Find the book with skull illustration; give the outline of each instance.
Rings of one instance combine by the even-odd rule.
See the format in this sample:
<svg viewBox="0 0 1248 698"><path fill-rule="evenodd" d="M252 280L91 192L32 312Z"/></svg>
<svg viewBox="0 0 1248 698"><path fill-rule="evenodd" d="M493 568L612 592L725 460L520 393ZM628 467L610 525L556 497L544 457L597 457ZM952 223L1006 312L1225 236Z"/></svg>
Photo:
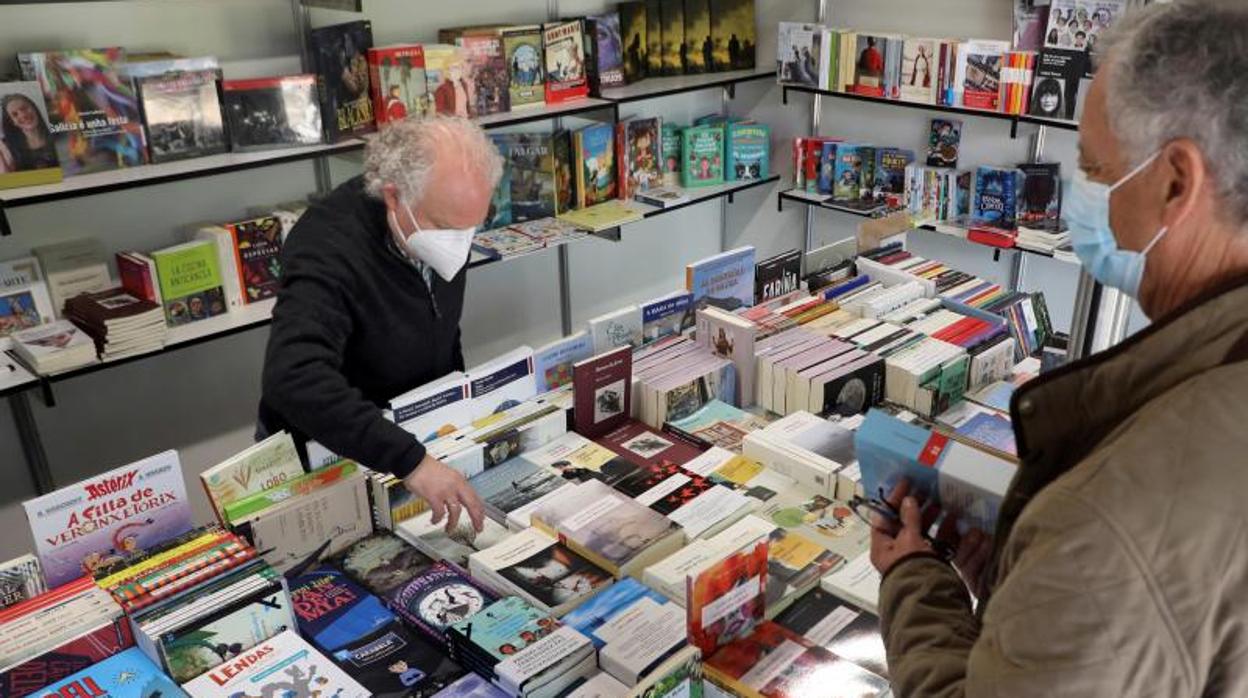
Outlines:
<svg viewBox="0 0 1248 698"><path fill-rule="evenodd" d="M575 403L573 415L575 431L591 439L604 435L629 419L631 408L632 346L620 346L573 365L573 380Z"/></svg>
<svg viewBox="0 0 1248 698"><path fill-rule="evenodd" d="M407 625L414 628L441 645L446 645L446 629L453 624L470 617L498 598L497 594L479 583L458 567L445 562L437 562L397 588L386 599L387 604Z"/></svg>

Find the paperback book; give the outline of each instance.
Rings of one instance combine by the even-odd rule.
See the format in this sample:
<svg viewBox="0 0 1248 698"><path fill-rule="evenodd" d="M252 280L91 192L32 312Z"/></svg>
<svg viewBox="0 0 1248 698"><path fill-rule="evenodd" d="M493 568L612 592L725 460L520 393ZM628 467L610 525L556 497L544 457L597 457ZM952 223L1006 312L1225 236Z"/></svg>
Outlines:
<svg viewBox="0 0 1248 698"><path fill-rule="evenodd" d="M418 572L432 565L433 560L396 533L382 532L361 540L330 560L330 564L345 572L355 581L372 593L384 598ZM432 511L425 515L426 521Z"/></svg>
<svg viewBox="0 0 1248 698"><path fill-rule="evenodd" d="M682 131L682 150L681 183L683 187L689 188L722 184L724 180L724 159L725 147L723 126L692 126Z"/></svg>
<svg viewBox="0 0 1248 698"><path fill-rule="evenodd" d="M138 99L143 116L150 159L154 163L159 163L226 152L228 144L226 139L221 103L218 90L221 75L219 69L176 73L140 78L135 81Z"/></svg>
<svg viewBox="0 0 1248 698"><path fill-rule="evenodd" d="M847 605L837 597L822 589L816 588L803 595L774 619L777 624L883 678L889 678L885 648L881 634L879 618Z"/></svg>
<svg viewBox="0 0 1248 698"><path fill-rule="evenodd" d="M727 126L725 181L750 181L759 180L770 176L770 127L764 124L732 123Z"/></svg>
<svg viewBox="0 0 1248 698"><path fill-rule="evenodd" d="M169 326L174 327L202 320L225 313L227 308L217 250L210 241L198 240L155 251L151 255L157 266L161 295L164 300L166 320Z"/></svg>
<svg viewBox="0 0 1248 698"><path fill-rule="evenodd" d="M679 335L692 328L694 324L693 297L689 292L681 291L667 295L641 305L642 319L642 345L653 343L668 337Z"/></svg>
<svg viewBox="0 0 1248 698"><path fill-rule="evenodd" d="M551 343L534 351L534 371L537 383L537 393L542 394L569 385L573 379L573 368L576 363L593 356L594 352L592 341L588 331L582 331Z"/></svg>
<svg viewBox="0 0 1248 698"><path fill-rule="evenodd" d="M15 604L32 598L46 591L47 587L38 557L28 554L0 564L0 609L6 608Z"/></svg>
<svg viewBox="0 0 1248 698"><path fill-rule="evenodd" d="M294 442L289 433L283 431L259 442L223 462L200 473L201 482L219 521L224 522L224 509L226 505L260 491L274 487L303 474L303 469Z"/></svg>
<svg viewBox="0 0 1248 698"><path fill-rule="evenodd" d="M444 44L424 44L425 52L427 88L433 100L435 113L469 118L473 101L472 94L473 85L466 56L459 46Z"/></svg>
<svg viewBox="0 0 1248 698"><path fill-rule="evenodd" d="M560 617L612 583L611 574L568 548L552 536L534 528L529 528L508 537L490 547L470 554L468 568L473 576L506 593L519 596L543 612Z"/></svg>
<svg viewBox="0 0 1248 698"><path fill-rule="evenodd" d="M711 36L711 17L709 0L684 0L684 18L685 70L686 74L699 74L714 71L713 42Z"/></svg>
<svg viewBox="0 0 1248 698"><path fill-rule="evenodd" d="M472 78L472 102L469 113L474 117L481 117L506 111L510 109L510 79L502 39L498 32L466 34L457 40L464 51L469 73Z"/></svg>
<svg viewBox="0 0 1248 698"><path fill-rule="evenodd" d="M626 686L636 686L668 660L688 648L684 609L660 594L630 578L621 580L562 617L563 622L587 636L598 651L599 665L609 674Z"/></svg>
<svg viewBox="0 0 1248 698"><path fill-rule="evenodd" d="M601 124L580 129L574 133L574 148L577 167L577 191L579 199L577 207L582 208L601 204L617 197L616 167L615 162L614 127L609 124Z"/></svg>
<svg viewBox="0 0 1248 698"><path fill-rule="evenodd" d="M688 634L690 642L701 650L704 656L710 656L719 648L749 635L763 619L766 605L766 587L768 564L768 541L760 541L754 545L733 553L693 575L687 577L687 610Z"/></svg>
<svg viewBox="0 0 1248 698"><path fill-rule="evenodd" d="M318 88L327 142L336 142L377 130L370 92L370 70L367 56L373 42L371 21L362 20L313 29L309 39L311 53L316 66Z"/></svg>
<svg viewBox="0 0 1248 698"><path fill-rule="evenodd" d="M37 695L44 696L107 696L111 698L150 698L157 696L168 698L181 698L187 695L178 685L137 648L131 648L40 689Z"/></svg>
<svg viewBox="0 0 1248 698"><path fill-rule="evenodd" d="M184 690L194 698L231 698L240 695L274 695L283 691L309 696L324 695L339 698L366 698L372 694L324 655L305 641L292 629L254 647L237 658L227 661L185 685Z"/></svg>
<svg viewBox="0 0 1248 698"><path fill-rule="evenodd" d="M445 562L437 562L397 588L387 599L388 603L405 622L424 634L439 645L445 645L447 628L474 615L498 598L495 593L479 584L460 569Z"/></svg>
<svg viewBox="0 0 1248 698"><path fill-rule="evenodd" d="M542 28L537 25L508 28L501 33L505 57L509 73L509 96L510 106L513 110L544 105L545 101L545 82Z"/></svg>
<svg viewBox="0 0 1248 698"><path fill-rule="evenodd" d="M712 306L731 312L751 306L754 300L755 249L751 246L745 246L707 258L686 266L686 289L693 294L695 307L699 309Z"/></svg>
<svg viewBox="0 0 1248 698"><path fill-rule="evenodd" d="M757 20L755 10L755 0L710 0L711 32L713 44L713 68L717 71L754 69L756 62L756 32Z"/></svg>
<svg viewBox="0 0 1248 698"><path fill-rule="evenodd" d="M54 135L49 125L49 119L40 84L33 80L14 82L0 82L0 102L13 105L9 108L20 113L27 128L17 133L0 132L0 144L7 155L0 160L4 165L4 172L0 174L0 189L48 184L61 181L63 174L61 168Z"/></svg>
<svg viewBox="0 0 1248 698"><path fill-rule="evenodd" d="M685 37L684 0L660 0L659 5L662 28L662 53L661 57L662 75L669 76L684 74L688 47Z"/></svg>
<svg viewBox="0 0 1248 698"><path fill-rule="evenodd" d="M962 121L943 119L931 119L926 162L929 167L956 168L958 163L961 141Z"/></svg>
<svg viewBox="0 0 1248 698"><path fill-rule="evenodd" d="M618 12L609 12L591 17L590 21L595 31L598 88L605 89L625 85L623 46L621 34L620 16Z"/></svg>
<svg viewBox="0 0 1248 698"><path fill-rule="evenodd" d="M428 511L401 522L396 528L396 534L413 547L431 558L448 562L463 568L468 568L470 555L493 546L512 534L507 528L487 516L483 521L483 529L479 532L475 530L470 519L462 517L453 530L447 531L445 522L432 523L433 511Z"/></svg>
<svg viewBox="0 0 1248 698"><path fill-rule="evenodd" d="M623 138L619 144L620 148L618 168L620 172L621 198L627 199L658 186L661 182L662 148L662 120L657 118L632 119L624 123L621 127Z"/></svg>
<svg viewBox="0 0 1248 698"><path fill-rule="evenodd" d="M249 220L226 224L225 228L229 233L232 264L226 268L235 274L239 291L244 305L275 297L279 286L282 272L281 252L284 235L282 222L277 216L267 216Z"/></svg>
<svg viewBox="0 0 1248 698"><path fill-rule="evenodd" d="M641 0L631 0L633 1L617 3L617 7L620 17L620 31L623 49L623 67L625 83L633 83L647 76L648 49L648 24L646 3Z"/></svg>
<svg viewBox="0 0 1248 698"><path fill-rule="evenodd" d="M585 49L585 30L582 20L574 20L543 25L546 83L545 102L550 103L558 103L587 96L588 90Z"/></svg>
<svg viewBox="0 0 1248 698"><path fill-rule="evenodd" d="M641 310L636 305L631 305L591 319L587 323L595 354L600 354L621 347L639 348L643 342L643 326Z"/></svg>
<svg viewBox="0 0 1248 698"><path fill-rule="evenodd" d="M735 695L763 695L776 698L798 698L826 693L829 677L835 677L838 695L871 698L888 695L889 681L864 669L774 622L764 622L750 634L728 645L706 658L704 664L707 681Z"/></svg>

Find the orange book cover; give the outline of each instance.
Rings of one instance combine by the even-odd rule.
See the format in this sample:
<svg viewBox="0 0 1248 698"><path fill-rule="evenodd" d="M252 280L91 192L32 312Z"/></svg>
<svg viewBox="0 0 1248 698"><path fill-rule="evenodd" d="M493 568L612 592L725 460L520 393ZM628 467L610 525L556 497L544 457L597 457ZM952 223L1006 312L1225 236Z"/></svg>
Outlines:
<svg viewBox="0 0 1248 698"><path fill-rule="evenodd" d="M765 606L765 586L768 568L768 542L764 538L752 546L735 552L697 575L687 577L687 617L689 640L707 656L713 654L718 648L749 635L764 618Z"/></svg>

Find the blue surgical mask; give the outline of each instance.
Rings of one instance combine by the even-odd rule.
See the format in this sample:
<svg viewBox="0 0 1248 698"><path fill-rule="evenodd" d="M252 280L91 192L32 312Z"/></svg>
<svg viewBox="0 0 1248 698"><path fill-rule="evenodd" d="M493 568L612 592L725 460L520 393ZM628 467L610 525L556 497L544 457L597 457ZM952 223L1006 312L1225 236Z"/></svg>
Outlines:
<svg viewBox="0 0 1248 698"><path fill-rule="evenodd" d="M1064 217L1069 228L1074 252L1090 275L1101 283L1119 290L1133 298L1138 298L1148 253L1168 233L1169 227L1163 227L1142 251L1121 250L1110 225L1110 200L1113 192L1142 172L1158 158L1159 153L1153 155L1111 186L1090 181L1081 170L1077 170L1072 180L1072 187L1065 206Z"/></svg>

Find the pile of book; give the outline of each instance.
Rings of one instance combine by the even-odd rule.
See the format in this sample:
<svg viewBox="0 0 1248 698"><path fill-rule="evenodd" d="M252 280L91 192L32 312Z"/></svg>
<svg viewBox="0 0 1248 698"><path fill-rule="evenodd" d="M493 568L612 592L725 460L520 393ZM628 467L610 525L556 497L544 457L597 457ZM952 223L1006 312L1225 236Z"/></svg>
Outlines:
<svg viewBox="0 0 1248 698"><path fill-rule="evenodd" d="M57 320L14 333L11 338L15 352L35 373L45 375L68 370L93 363L98 360L96 346L91 337L68 320Z"/></svg>
<svg viewBox="0 0 1248 698"><path fill-rule="evenodd" d="M119 287L105 291L82 294L69 299L64 308L65 317L73 322L93 339L100 359L106 361L157 351L164 347L168 330L161 306L151 301L136 297L123 288Z"/></svg>

